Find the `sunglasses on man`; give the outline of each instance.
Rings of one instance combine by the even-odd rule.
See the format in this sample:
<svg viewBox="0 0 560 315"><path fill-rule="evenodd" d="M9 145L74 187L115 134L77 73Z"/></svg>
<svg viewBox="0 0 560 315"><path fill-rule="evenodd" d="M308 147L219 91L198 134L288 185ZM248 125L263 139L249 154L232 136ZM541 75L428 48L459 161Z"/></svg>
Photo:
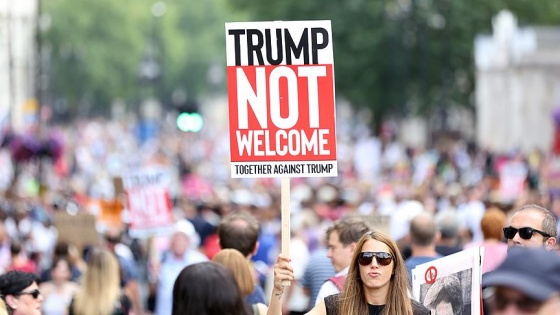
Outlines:
<svg viewBox="0 0 560 315"><path fill-rule="evenodd" d="M386 252L362 252L358 254L358 263L363 266L367 266L371 264L372 262L374 257L379 265L384 266L386 266L390 264L392 260L393 259L391 254Z"/></svg>
<svg viewBox="0 0 560 315"><path fill-rule="evenodd" d="M526 297L521 299L509 298L497 295L493 297L488 301L493 310L503 311L511 305L515 307L518 310L528 313L534 313L539 310L539 309L543 303L539 301Z"/></svg>
<svg viewBox="0 0 560 315"><path fill-rule="evenodd" d="M528 227L523 227L518 229L510 226L511 227L507 227L503 228L503 230L505 238L509 240L514 238L517 233L519 233L519 235L522 239L527 240L531 239L534 233L536 233L540 234L544 237L548 238L550 235L540 230Z"/></svg>
<svg viewBox="0 0 560 315"><path fill-rule="evenodd" d="M37 289L34 290L29 292L21 292L17 294L14 295L17 296L26 295L30 295L35 299L37 299L41 293L39 293L41 292Z"/></svg>

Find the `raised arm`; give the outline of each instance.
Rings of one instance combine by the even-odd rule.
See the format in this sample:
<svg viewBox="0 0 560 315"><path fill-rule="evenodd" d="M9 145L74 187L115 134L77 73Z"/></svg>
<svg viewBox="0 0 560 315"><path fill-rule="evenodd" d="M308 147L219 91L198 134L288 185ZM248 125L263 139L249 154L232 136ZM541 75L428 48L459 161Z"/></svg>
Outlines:
<svg viewBox="0 0 560 315"><path fill-rule="evenodd" d="M272 290L271 297L268 309L267 315L282 315L282 305L283 295L286 288L282 284L283 281L293 281L294 279L293 269L290 264L290 259L280 254L274 266L274 285ZM306 314L308 315L326 315L326 309L324 301L320 301L311 311Z"/></svg>
<svg viewBox="0 0 560 315"><path fill-rule="evenodd" d="M282 315L282 297L286 288L282 285L282 281L293 281L294 279L293 269L290 264L290 259L280 254L274 266L274 282L269 305L267 315Z"/></svg>

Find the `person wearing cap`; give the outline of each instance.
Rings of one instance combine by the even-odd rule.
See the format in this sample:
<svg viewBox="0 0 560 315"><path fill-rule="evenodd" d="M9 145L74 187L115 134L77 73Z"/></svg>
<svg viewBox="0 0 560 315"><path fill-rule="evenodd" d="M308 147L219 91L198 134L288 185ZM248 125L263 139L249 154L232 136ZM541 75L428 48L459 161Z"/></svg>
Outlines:
<svg viewBox="0 0 560 315"><path fill-rule="evenodd" d="M546 250L542 248L527 248L515 247L510 250L506 259L494 270L482 275L482 285L485 289L485 303L489 306L492 315L517 314L538 314L542 309L560 293L560 256L555 252Z"/></svg>
<svg viewBox="0 0 560 315"><path fill-rule="evenodd" d="M0 294L7 307L8 313L12 315L41 315L41 306L44 299L39 290L36 280L36 275L30 273L19 271L10 271L0 276Z"/></svg>
<svg viewBox="0 0 560 315"><path fill-rule="evenodd" d="M540 206L533 204L529 204L520 208L512 217L509 225L503 229L504 236L507 240L509 249L514 246L535 247L543 247L548 250L553 250L556 244L557 230L557 224L556 219L550 211Z"/></svg>
<svg viewBox="0 0 560 315"><path fill-rule="evenodd" d="M193 225L187 220L180 220L175 225L173 234L171 236L169 250L165 252L160 265L158 274L156 298L155 314L160 315L171 315L172 311L172 306L173 286L179 274L185 267L195 263L209 261L206 256L191 246L191 243L196 241L197 235Z"/></svg>

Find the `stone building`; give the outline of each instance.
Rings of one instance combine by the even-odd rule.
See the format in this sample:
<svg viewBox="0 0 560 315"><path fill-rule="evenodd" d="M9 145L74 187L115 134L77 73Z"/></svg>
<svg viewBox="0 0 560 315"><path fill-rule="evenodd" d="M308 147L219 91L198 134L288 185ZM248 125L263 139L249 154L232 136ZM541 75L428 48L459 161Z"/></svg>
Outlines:
<svg viewBox="0 0 560 315"><path fill-rule="evenodd" d="M37 69L36 44L37 8L38 0L1 0L0 5L0 126L7 124L11 125L16 130L21 131L28 125L36 120L38 105L35 97Z"/></svg>
<svg viewBox="0 0 560 315"><path fill-rule="evenodd" d="M527 152L536 149L548 152L552 144L554 127L552 117L553 110L560 106L560 27L519 27L514 15L507 11L502 11L493 19L493 35L479 35L475 40L476 90L476 108L477 112L476 137L479 146L504 153L517 149Z"/></svg>

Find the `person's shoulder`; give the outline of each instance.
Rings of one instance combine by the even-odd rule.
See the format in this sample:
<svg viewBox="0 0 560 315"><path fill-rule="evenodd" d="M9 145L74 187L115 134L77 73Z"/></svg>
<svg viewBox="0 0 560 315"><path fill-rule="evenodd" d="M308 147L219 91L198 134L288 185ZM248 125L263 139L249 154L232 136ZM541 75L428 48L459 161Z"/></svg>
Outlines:
<svg viewBox="0 0 560 315"><path fill-rule="evenodd" d="M257 284L252 292L246 297L246 301L250 303L251 304L261 303L266 304L266 298L264 292L264 290Z"/></svg>
<svg viewBox="0 0 560 315"><path fill-rule="evenodd" d="M52 282L48 281L49 282L44 282L40 284L39 285L39 289L43 296L45 296L49 295L54 288L54 284Z"/></svg>
<svg viewBox="0 0 560 315"><path fill-rule="evenodd" d="M415 300L411 299L413 312L413 315L426 315L431 314L431 313L430 309L429 309L420 303Z"/></svg>
<svg viewBox="0 0 560 315"><path fill-rule="evenodd" d="M315 311L317 312L312 314L324 314L329 315L334 314L338 314L340 310L340 293L336 294L334 294L324 297L321 302L317 304L313 310L317 310Z"/></svg>
<svg viewBox="0 0 560 315"><path fill-rule="evenodd" d="M208 257L197 249L192 249L187 252L187 254L188 260L192 263L205 262L209 260Z"/></svg>

